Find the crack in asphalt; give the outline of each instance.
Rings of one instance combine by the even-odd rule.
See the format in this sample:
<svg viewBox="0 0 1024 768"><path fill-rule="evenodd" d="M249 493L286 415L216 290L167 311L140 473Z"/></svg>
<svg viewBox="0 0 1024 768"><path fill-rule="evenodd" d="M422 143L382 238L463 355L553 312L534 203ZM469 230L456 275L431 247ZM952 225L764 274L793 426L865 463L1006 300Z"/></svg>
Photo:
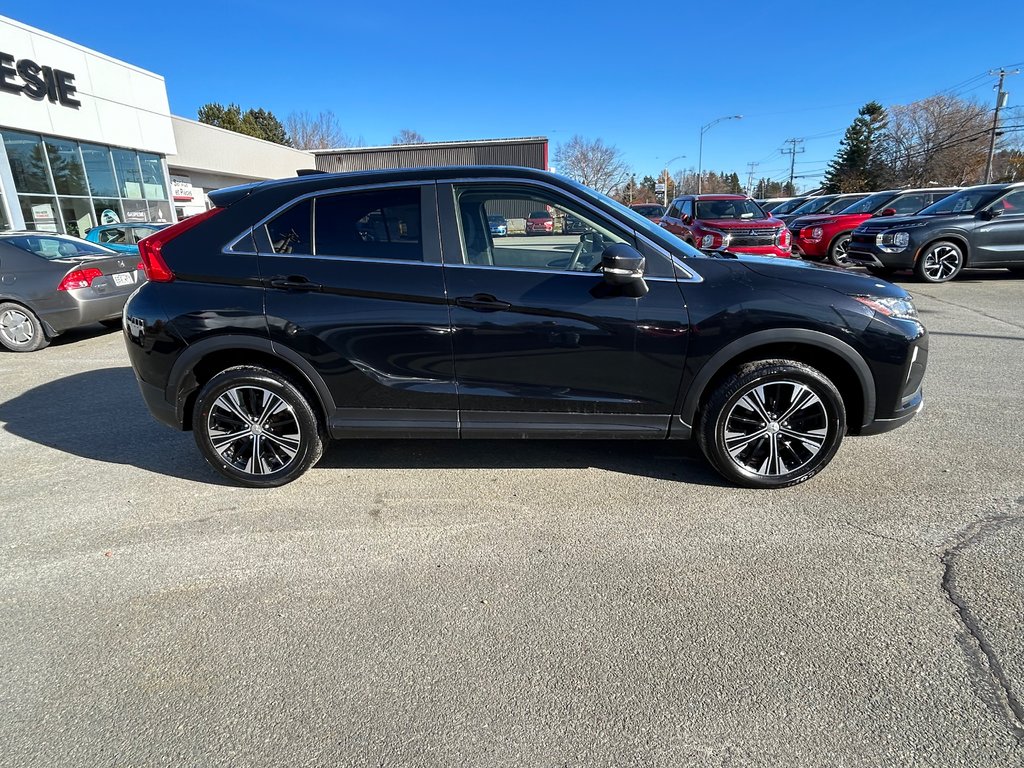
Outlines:
<svg viewBox="0 0 1024 768"><path fill-rule="evenodd" d="M949 300L940 298L931 294L918 290L915 292L941 303L968 311L1024 331L1024 326L987 313L970 306L963 305Z"/></svg>
<svg viewBox="0 0 1024 768"><path fill-rule="evenodd" d="M837 518L836 521L864 534L878 539L900 544L919 551L925 549L919 544L908 540L886 535L862 526L856 524L851 520L844 518Z"/></svg>
<svg viewBox="0 0 1024 768"><path fill-rule="evenodd" d="M1012 685L1003 668L997 653L986 638L978 620L960 592L956 580L956 567L957 559L964 549L982 536L998 529L1008 523L1024 519L1022 515L1000 515L974 522L964 530L959 540L942 551L937 557L943 567L941 589L955 608L961 623L973 642L972 650L977 663L977 673L990 684L992 693L1012 733L1020 744L1024 745L1024 707L1014 691ZM969 644L963 643L965 650Z"/></svg>

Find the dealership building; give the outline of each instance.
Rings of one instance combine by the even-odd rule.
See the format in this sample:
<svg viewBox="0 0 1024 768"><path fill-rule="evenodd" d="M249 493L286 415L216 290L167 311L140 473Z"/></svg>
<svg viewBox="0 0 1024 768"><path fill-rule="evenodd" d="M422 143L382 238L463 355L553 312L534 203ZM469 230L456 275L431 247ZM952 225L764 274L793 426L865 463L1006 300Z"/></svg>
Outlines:
<svg viewBox="0 0 1024 768"><path fill-rule="evenodd" d="M174 221L207 209L206 191L264 179L295 176L299 170L343 171L428 165L475 164L522 165L545 169L548 158L547 139L538 137L328 150L309 153L172 115L163 77L0 15L0 229L52 231L80 236L97 224L137 221Z"/></svg>

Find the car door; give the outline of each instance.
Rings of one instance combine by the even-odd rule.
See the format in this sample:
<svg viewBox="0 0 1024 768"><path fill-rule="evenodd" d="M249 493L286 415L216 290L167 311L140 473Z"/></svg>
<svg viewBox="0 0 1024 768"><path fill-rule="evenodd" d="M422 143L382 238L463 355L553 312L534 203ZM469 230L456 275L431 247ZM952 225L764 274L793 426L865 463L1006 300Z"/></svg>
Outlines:
<svg viewBox="0 0 1024 768"><path fill-rule="evenodd" d="M685 362L687 323L685 306L669 260L655 253L648 261L646 280L649 292L639 298L607 284L600 269L601 251L613 242L636 244L635 233L578 199L537 182L438 184L438 199L441 216L444 268L453 332L452 343L459 398L461 433L466 436L535 435L664 436ZM580 235L557 233L541 236L514 236L519 222L540 206L582 222L586 231ZM488 233L487 215L502 214L510 223L510 235L495 242Z"/></svg>
<svg viewBox="0 0 1024 768"><path fill-rule="evenodd" d="M437 226L434 185L413 183L319 193L296 200L254 230L262 278L266 287L266 314L271 340L277 348L295 353L320 374L331 393L336 410L328 416L333 433L346 435L457 436L457 405L448 310L446 303Z"/></svg>
<svg viewBox="0 0 1024 768"><path fill-rule="evenodd" d="M988 211L997 212L995 217L981 221L974 234L973 243L973 250L969 265L984 266L1024 266L1024 189L1016 189L988 206Z"/></svg>

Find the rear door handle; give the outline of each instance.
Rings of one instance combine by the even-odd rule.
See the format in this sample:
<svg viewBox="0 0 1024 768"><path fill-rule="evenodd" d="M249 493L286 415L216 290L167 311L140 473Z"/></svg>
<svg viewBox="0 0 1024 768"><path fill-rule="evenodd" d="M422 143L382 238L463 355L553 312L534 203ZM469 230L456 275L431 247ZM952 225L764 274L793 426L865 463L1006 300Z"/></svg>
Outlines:
<svg viewBox="0 0 1024 768"><path fill-rule="evenodd" d="M322 291L323 285L311 282L306 278L302 276L293 275L291 276L281 276L270 278L268 282L271 287L279 289L294 291Z"/></svg>
<svg viewBox="0 0 1024 768"><path fill-rule="evenodd" d="M456 305L464 308L482 312L492 312L505 311L511 309L511 304L497 299L493 296L488 294L476 294L471 297L460 297L455 300Z"/></svg>

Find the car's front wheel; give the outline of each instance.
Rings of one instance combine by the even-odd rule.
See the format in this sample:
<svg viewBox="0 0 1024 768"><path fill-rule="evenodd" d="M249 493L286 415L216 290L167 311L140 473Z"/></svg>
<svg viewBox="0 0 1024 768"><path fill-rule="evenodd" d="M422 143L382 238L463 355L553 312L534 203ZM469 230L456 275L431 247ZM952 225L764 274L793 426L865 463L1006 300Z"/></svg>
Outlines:
<svg viewBox="0 0 1024 768"><path fill-rule="evenodd" d="M931 283L942 283L952 280L962 271L964 264L963 252L959 246L952 242L946 241L940 241L931 245L920 255L915 266L915 273L918 279Z"/></svg>
<svg viewBox="0 0 1024 768"><path fill-rule="evenodd" d="M828 253L828 261L835 266L847 267L852 265L848 255L848 250L852 237L851 233L846 232L836 237L830 245Z"/></svg>
<svg viewBox="0 0 1024 768"><path fill-rule="evenodd" d="M702 411L697 432L698 442L704 454L719 473L733 482L753 488L782 488L806 481L823 469L833 458L846 431L846 412L842 397L833 383L817 369L796 361L772 359L746 363L716 388Z"/></svg>
<svg viewBox="0 0 1024 768"><path fill-rule="evenodd" d="M192 424L196 442L205 459L224 476L240 485L260 488L281 486L297 478L309 469L321 456L324 444L322 429L308 398L290 379L276 372L257 367L241 366L225 370L211 378L201 389L194 408Z"/></svg>
<svg viewBox="0 0 1024 768"><path fill-rule="evenodd" d="M49 342L41 323L34 313L26 307L13 303L0 303L0 345L13 352L30 352L38 350L47 346Z"/></svg>

